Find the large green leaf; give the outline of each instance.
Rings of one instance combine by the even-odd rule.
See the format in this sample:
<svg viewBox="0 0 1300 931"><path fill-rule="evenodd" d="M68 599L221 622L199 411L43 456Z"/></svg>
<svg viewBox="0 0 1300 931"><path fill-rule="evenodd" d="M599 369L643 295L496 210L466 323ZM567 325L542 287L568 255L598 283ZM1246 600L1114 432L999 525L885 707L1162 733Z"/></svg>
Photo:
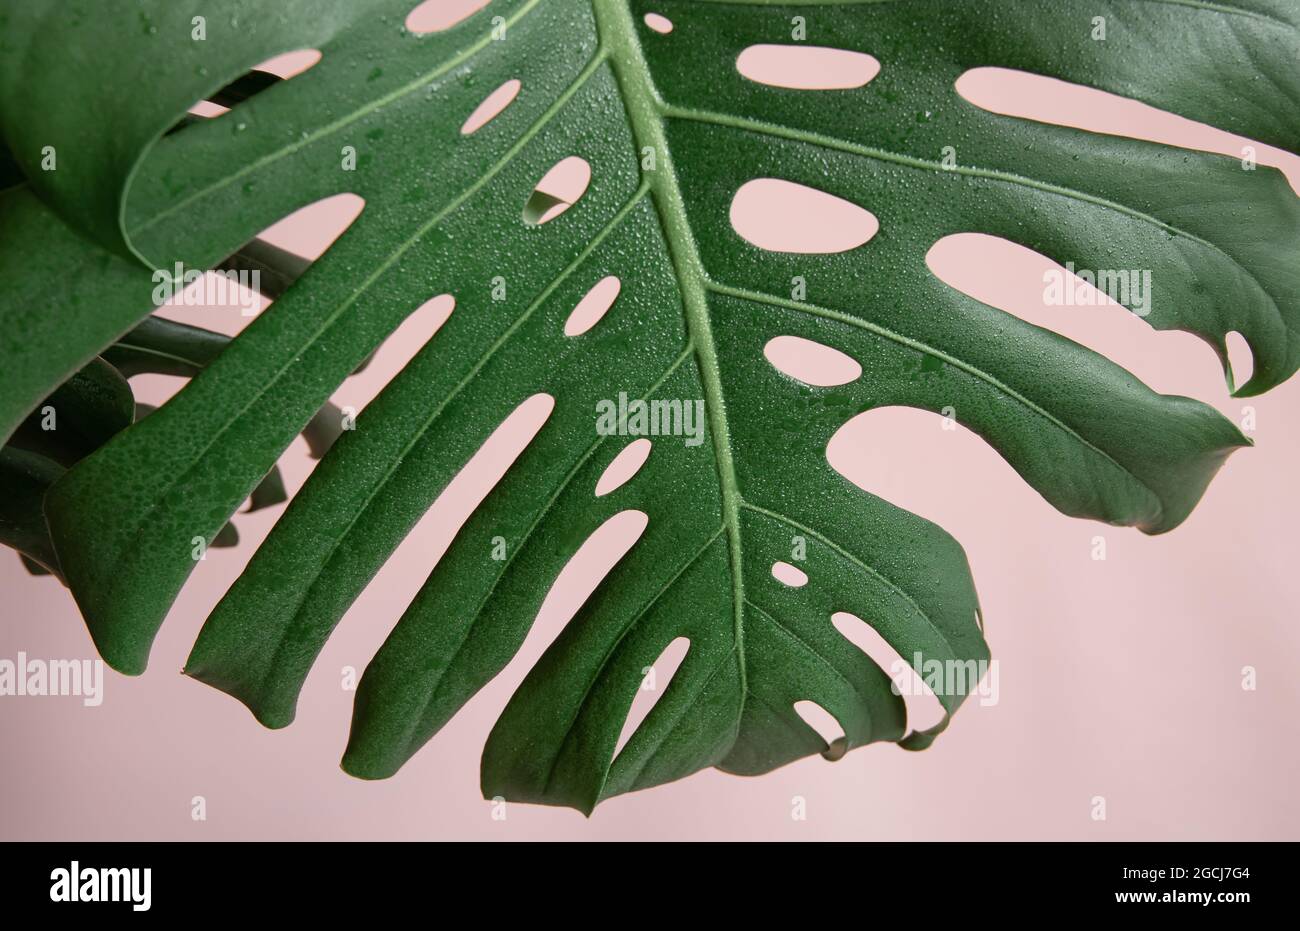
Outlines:
<svg viewBox="0 0 1300 931"><path fill-rule="evenodd" d="M124 672L142 672L156 631L193 566L192 538L213 536L336 386L409 312L443 291L458 301L450 319L332 448L202 630L186 671L237 696L268 726L289 724L303 680L333 627L404 536L503 418L539 392L556 399L545 426L469 520L363 674L344 768L364 778L391 775L514 655L559 571L583 540L618 512L643 511L648 527L525 678L489 737L482 764L484 794L591 809L603 798L712 767L757 774L802 756L889 739L922 748L948 723L910 734L887 674L830 624L836 610L863 617L905 658L968 661L988 657L962 549L941 529L858 489L827 465L826 442L852 414L891 404L955 412L1062 512L1161 533L1183 521L1242 434L1203 403L1155 393L1100 355L955 292L926 268L931 244L954 231L996 234L1080 267L1150 269L1160 291L1148 322L1198 333L1224 356L1225 334L1239 330L1255 355L1245 395L1274 387L1300 366L1300 208L1279 174L1224 158L993 115L963 102L952 86L972 66L1014 67L1123 94L1293 151L1300 147L1300 12L1287 0L900 0L852 3L497 1L454 30L417 38L400 27L411 1L271 5L141 2L146 27L125 31L110 8L37 3L4 14L32 79L0 87L6 141L28 173L41 138L67 139L69 175L40 178L40 193L87 237L120 254L209 264L291 209L346 190L365 198L366 211L322 258L174 399L58 479L45 504L60 563L104 658ZM871 209L882 231L863 247L832 255L771 254L740 239L726 220L733 193L755 176L801 182ZM877 79L857 90L801 92L751 83L734 66L746 46L789 41L792 16L805 17L810 43L871 53L884 64ZM704 443L661 436L635 480L598 499L593 486L627 440L598 434L593 411L619 396L705 401ZM269 53L316 46L322 63L214 119L161 137L187 103L225 86ZM775 371L762 354L769 339L792 333L840 349L862 364L862 377L838 388L813 388ZM591 189L558 220L531 226L523 209L540 176L575 153L592 165ZM613 751L644 670L678 636L691 644L670 685L620 754ZM590 333L567 338L563 324L577 301L607 274L623 279L618 303ZM487 93L514 77L525 89L505 112L470 137L456 131ZM250 29L170 56L194 13ZM830 710L846 734L832 750L793 710L804 699ZM797 537L806 543L807 586L788 588L770 573ZM71 43L85 80L69 84L49 69ZM642 24L646 12L665 14L676 27L664 36ZM938 696L950 715L965 697L958 688ZM1094 16L1108 18L1104 43L1088 35ZM340 170L343 146L356 148L357 171ZM110 98L124 128L95 111ZM807 281L807 299L790 298L793 277Z"/></svg>

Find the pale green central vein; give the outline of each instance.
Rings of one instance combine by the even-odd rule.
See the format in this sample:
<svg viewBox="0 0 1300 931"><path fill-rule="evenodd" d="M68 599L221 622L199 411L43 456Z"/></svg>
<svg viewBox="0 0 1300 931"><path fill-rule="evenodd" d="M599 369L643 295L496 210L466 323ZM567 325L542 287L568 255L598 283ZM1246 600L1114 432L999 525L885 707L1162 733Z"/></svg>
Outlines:
<svg viewBox="0 0 1300 931"><path fill-rule="evenodd" d="M724 524L728 535L733 585L733 634L740 658L740 674L743 687L746 676L743 645L744 588L740 522L740 497L723 400L718 357L708 313L706 276L691 230L666 137L664 106L650 80L649 67L642 54L633 17L624 0L592 0L602 48L608 51L639 150L650 146L659 160L659 168L646 174L659 214L681 291L688 331L695 348L705 395L719 479Z"/></svg>

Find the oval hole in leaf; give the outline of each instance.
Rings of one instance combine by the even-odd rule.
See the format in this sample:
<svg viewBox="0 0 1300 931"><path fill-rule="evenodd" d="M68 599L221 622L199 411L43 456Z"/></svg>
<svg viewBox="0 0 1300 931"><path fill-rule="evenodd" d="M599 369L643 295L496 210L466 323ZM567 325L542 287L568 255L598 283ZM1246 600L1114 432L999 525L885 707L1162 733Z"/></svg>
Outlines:
<svg viewBox="0 0 1300 931"><path fill-rule="evenodd" d="M573 337L581 335L594 327L604 316L612 306L621 291L621 281L616 275L606 277L591 288L574 309L565 323L564 332L566 336Z"/></svg>
<svg viewBox="0 0 1300 931"><path fill-rule="evenodd" d="M215 91L206 99L198 102L187 111L193 115L211 118L219 117L234 107L248 100L282 81L290 79L311 69L322 59L322 53L315 49L304 49L278 55L259 64L234 81Z"/></svg>
<svg viewBox="0 0 1300 931"><path fill-rule="evenodd" d="M879 221L870 211L837 196L800 184L776 178L757 178L745 183L737 190L730 208L730 220L737 233L752 244L767 251L801 254L827 254L844 252L861 246L870 240L879 229Z"/></svg>
<svg viewBox="0 0 1300 931"><path fill-rule="evenodd" d="M624 447L605 469L595 487L595 497L601 497L616 490L636 476L648 458L652 450L652 441L646 438L638 438Z"/></svg>
<svg viewBox="0 0 1300 931"><path fill-rule="evenodd" d="M898 685L905 706L907 731L925 730L940 723L946 712L936 695L892 645L885 640L875 628L860 618L847 612L836 612L832 617L832 623L838 632L874 661L889 678Z"/></svg>
<svg viewBox="0 0 1300 931"><path fill-rule="evenodd" d="M843 352L820 343L797 336L783 335L772 339L764 346L764 356L777 370L790 377L812 386L823 387L843 385L855 380L861 376L863 370L858 362Z"/></svg>
<svg viewBox="0 0 1300 931"><path fill-rule="evenodd" d="M487 6L490 0L474 0L458 3L447 0L425 0L413 8L404 21L405 28L413 34L420 35L447 30L467 19Z"/></svg>
<svg viewBox="0 0 1300 931"><path fill-rule="evenodd" d="M939 239L926 254L926 264L935 276L957 291L1024 321L1055 332L1109 358L1158 392L1196 397L1222 392L1223 374L1206 365L1215 355L1197 335L1179 330L1155 330L1141 313L1143 307L1127 309L1062 265L1033 250L1001 238L980 233L954 233ZM1159 298L1159 289L1152 287L1152 275L1140 269L1107 271L1102 287L1135 305L1145 302L1148 313ZM1075 269L1099 279L1097 270Z"/></svg>
<svg viewBox="0 0 1300 931"><path fill-rule="evenodd" d="M639 684L616 745L613 758L617 758L632 736L646 719L665 693L675 674L689 651L690 640L682 635L671 641L651 665Z"/></svg>
<svg viewBox="0 0 1300 931"><path fill-rule="evenodd" d="M644 20L647 26L654 31L661 34L667 34L671 33L674 27L672 21L661 14L651 12L645 15Z"/></svg>
<svg viewBox="0 0 1300 931"><path fill-rule="evenodd" d="M517 79L508 80L486 97L470 115L460 129L461 135L471 135L496 117L512 103L519 93L522 86L521 81Z"/></svg>
<svg viewBox="0 0 1300 931"><path fill-rule="evenodd" d="M843 757L848 748L844 730L836 717L819 704L810 700L801 700L794 703L793 708L800 718L819 735L826 745L821 755L829 761L835 761Z"/></svg>
<svg viewBox="0 0 1300 931"><path fill-rule="evenodd" d="M781 561L777 561L772 566L771 573L777 580L790 587L797 588L802 587L808 583L808 575L798 568L788 563Z"/></svg>
<svg viewBox="0 0 1300 931"><path fill-rule="evenodd" d="M1287 175L1293 188L1300 194L1300 156L1222 130L1117 94L1050 77L1002 67L979 67L964 72L955 83L955 89L966 100L980 109L999 114L1106 134L1146 140L1189 149L1214 152L1241 160L1244 145L1255 147L1257 163L1281 168Z"/></svg>
<svg viewBox="0 0 1300 931"><path fill-rule="evenodd" d="M524 207L523 216L524 222L531 226L539 226L551 221L563 213L583 196L590 182L591 172L589 162L578 156L569 156L553 166L539 182Z"/></svg>
<svg viewBox="0 0 1300 931"><path fill-rule="evenodd" d="M880 62L869 54L843 49L816 46L759 44L748 47L737 58L736 67L745 78L769 86L800 90L843 90L859 88L870 82L881 70Z"/></svg>

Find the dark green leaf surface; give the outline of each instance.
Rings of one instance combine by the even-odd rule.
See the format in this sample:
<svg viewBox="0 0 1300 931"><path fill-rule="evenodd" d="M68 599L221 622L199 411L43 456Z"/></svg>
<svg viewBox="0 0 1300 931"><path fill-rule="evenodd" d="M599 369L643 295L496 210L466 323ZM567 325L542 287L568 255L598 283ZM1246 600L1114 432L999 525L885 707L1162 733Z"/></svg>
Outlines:
<svg viewBox="0 0 1300 931"><path fill-rule="evenodd" d="M0 543L18 551L31 572L36 573L32 566L39 566L45 574L58 574L58 562L42 512L43 498L49 487L65 470L58 463L37 453L12 447L0 448Z"/></svg>
<svg viewBox="0 0 1300 931"><path fill-rule="evenodd" d="M962 101L952 83L972 66L1014 67L1123 94L1293 151L1300 147L1300 11L1286 0L925 0L796 4L597 0L501 1L449 32L416 38L400 29L410 2L326 3L306 17L208 0L203 9L253 17L250 42L210 42L153 76L158 92L128 108L122 133L76 131L36 112L49 79L38 55L29 103L2 124L25 168L40 134L69 137L76 172L41 182L43 194L87 236L121 253L212 262L293 208L350 190L367 208L335 245L173 400L70 471L49 494L46 511L65 574L104 658L123 672L142 672L156 631L193 566L191 538L212 538L335 388L414 308L447 291L458 303L447 323L335 444L202 630L186 671L237 696L271 727L291 722L300 688L326 638L379 567L500 421L539 392L556 399L545 426L462 529L362 677L344 768L361 777L390 776L513 657L561 567L596 527L629 509L648 515L647 528L524 680L489 737L483 759L483 793L590 810L602 799L713 767L752 775L829 748L792 708L810 699L837 717L849 748L884 739L922 748L946 725L911 734L887 675L830 624L836 610L863 617L904 657L963 661L987 658L973 585L960 546L939 528L856 488L826 464L826 442L856 412L891 405L955 411L1058 510L1160 533L1183 521L1228 453L1247 443L1234 426L1199 401L1157 394L1096 353L949 289L924 264L930 245L951 232L996 234L1078 267L1151 269L1160 293L1148 322L1198 333L1224 356L1225 334L1240 331L1256 357L1244 395L1274 387L1300 366L1300 209L1278 172L1243 172L1236 160L988 114ZM872 210L882 230L863 247L834 255L768 254L737 236L726 219L735 190L757 176L811 185ZM852 91L789 91L746 81L733 62L749 44L788 42L791 16L804 15L816 44L869 52L885 66L870 84ZM598 499L594 484L628 440L595 433L596 402L629 396L705 401L704 443L661 436L635 480ZM82 66L131 71L158 41L146 28L128 36L99 8L73 16L40 2L7 16L43 56L91 32L116 36ZM319 47L322 63L215 119L161 138L127 184L141 153L185 108L274 52ZM862 377L838 388L812 388L778 373L762 356L767 341L791 333L835 347L861 363ZM542 174L570 154L591 163L589 192L557 220L531 226L523 210ZM616 758L613 749L645 668L678 636L691 644L668 689ZM615 308L588 334L564 336L568 312L606 274L624 283ZM468 138L457 130L486 94L513 77L525 90L503 114ZM808 585L789 589L770 574L805 539ZM190 4L143 4L160 31L188 22ZM641 24L647 11L670 17L675 30L662 36ZM1107 42L1087 36L1096 15L1108 17ZM807 300L789 299L792 277L809 281ZM355 146L357 171L340 171L340 151ZM508 541L508 559L490 559L494 537ZM938 163L945 145L959 153L955 171ZM490 298L496 277L509 283L506 301ZM965 696L939 696L950 714Z"/></svg>
<svg viewBox="0 0 1300 931"><path fill-rule="evenodd" d="M109 441L116 434L132 424L136 414L134 398L124 375L102 358L96 358L56 389L22 424L11 439L11 445L38 453L67 467L80 460Z"/></svg>
<svg viewBox="0 0 1300 931"><path fill-rule="evenodd" d="M105 351L104 358L127 378L146 373L161 374L189 378L194 376L214 360L224 347L229 344L230 338L217 332L151 315Z"/></svg>
<svg viewBox="0 0 1300 931"><path fill-rule="evenodd" d="M232 339L217 332L151 315L106 350L103 356L126 378L149 373L191 378L212 362ZM321 458L342 432L343 412L335 405L327 401L302 431L313 458ZM275 267L281 270L275 276L263 278L263 284L278 281L293 268L293 281L299 276L298 263L304 263L301 270L311 263L290 254L258 242L257 248L238 253L228 262L241 268L250 267L246 256L254 256L257 263L274 255ZM261 506L285 500L282 481L278 476L278 470L273 470L265 491L261 496L255 489L253 500ZM267 297L279 296L278 283L260 293ZM353 373L358 373L366 367L364 362Z"/></svg>

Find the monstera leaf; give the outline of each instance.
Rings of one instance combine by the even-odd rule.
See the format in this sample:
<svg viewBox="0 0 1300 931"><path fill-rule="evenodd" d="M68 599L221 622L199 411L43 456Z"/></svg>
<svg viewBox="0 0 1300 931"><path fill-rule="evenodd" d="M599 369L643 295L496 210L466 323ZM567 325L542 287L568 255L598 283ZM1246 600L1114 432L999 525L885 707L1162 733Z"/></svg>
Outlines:
<svg viewBox="0 0 1300 931"><path fill-rule="evenodd" d="M503 0L446 31L417 36L403 27L413 0L179 0L89 4L30 1L0 13L0 125L27 183L5 189L4 413L13 421L147 314L151 268L212 267L287 213L332 194L359 194L366 208L342 237L171 401L68 469L44 498L58 564L105 659L122 672L143 672L155 634L193 567L193 539L211 540L337 386L413 309L446 292L457 302L446 324L331 448L202 630L186 672L238 697L269 727L290 724L301 685L332 629L402 539L499 423L532 396L554 399L545 425L469 519L362 676L344 769L366 779L391 775L513 657L560 570L585 538L620 512L642 512L646 528L526 677L488 738L481 769L484 794L591 810L602 799L713 767L744 775L886 739L921 749L948 723L911 733L889 676L831 625L837 610L860 616L908 660L979 661L988 655L962 548L941 529L862 491L827 465L826 442L855 413L892 404L955 413L1061 512L1162 533L1183 521L1242 434L1206 404L1156 393L1102 356L954 291L927 270L927 250L950 232L988 232L1084 268L1150 269L1158 291L1148 322L1199 334L1226 359L1225 334L1242 333L1256 361L1243 395L1273 388L1300 366L1300 208L1279 173L1226 158L994 115L965 103L953 84L968 68L1000 65L1108 90L1277 146L1300 149L1300 10L1289 0L896 0L792 3L653 0ZM774 254L745 241L727 221L734 193L755 177L803 184L870 209L881 229L866 245L835 254ZM735 61L752 44L790 44L795 22L811 44L872 54L883 69L867 86L834 91L776 88L742 77ZM600 497L595 484L630 439L596 430L596 410L620 397L704 404L702 443L661 436L633 480ZM177 125L189 104L233 85L267 57L310 47L324 56L310 72L257 92L220 118ZM804 384L772 368L763 348L785 334L837 348L862 366L857 380L832 388ZM618 736L646 668L678 637L690 647L660 700L617 755ZM537 183L555 163L576 154L593 170L587 194L551 222L538 223ZM607 275L622 279L616 304L590 332L566 336L569 313ZM523 89L507 110L473 133L458 130L490 92L514 78ZM845 736L830 748L793 708L806 699L831 712ZM808 584L791 588L771 573L799 542ZM949 716L965 697L959 688L938 696ZM670 33L649 27L647 13L671 20Z"/></svg>

